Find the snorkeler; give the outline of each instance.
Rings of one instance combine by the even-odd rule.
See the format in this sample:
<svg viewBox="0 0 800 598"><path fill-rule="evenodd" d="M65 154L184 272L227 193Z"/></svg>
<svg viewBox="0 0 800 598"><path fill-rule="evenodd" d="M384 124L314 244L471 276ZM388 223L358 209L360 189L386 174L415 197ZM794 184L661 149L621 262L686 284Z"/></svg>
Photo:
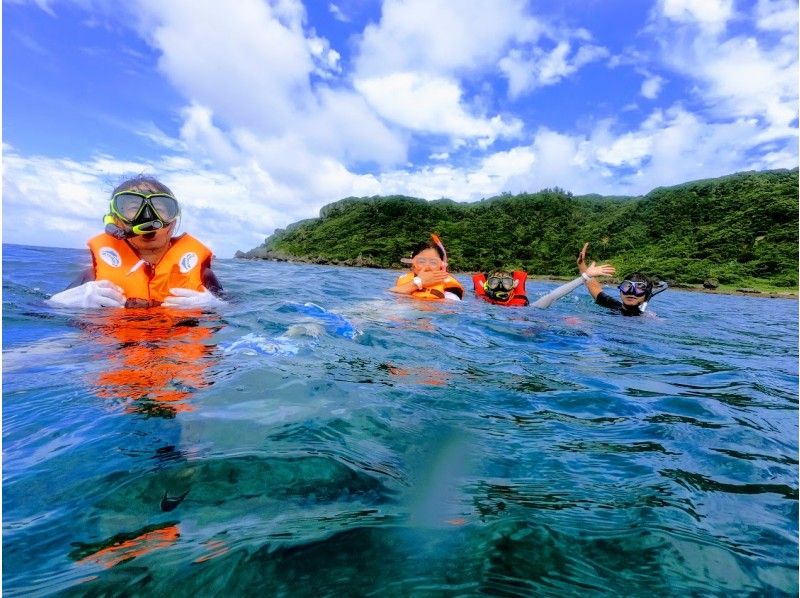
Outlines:
<svg viewBox="0 0 800 598"><path fill-rule="evenodd" d="M210 267L212 253L206 246L187 234L171 237L180 215L180 207L171 190L154 178L142 175L122 182L112 193L109 212L104 219L106 230L88 241L93 264L65 290L52 296L49 301L62 306L88 308L105 307L152 307L160 305L179 308L192 308L223 304L217 296L223 289Z"/></svg>
<svg viewBox="0 0 800 598"><path fill-rule="evenodd" d="M587 241L579 254L577 261L578 267L584 277L586 288L592 296L597 304L620 313L626 316L638 316L645 313L649 301L652 297L668 288L667 283L662 281L655 287L652 278L639 272L634 272L626 275L618 288L620 295L621 301L614 298L604 292L600 283L593 278L596 274L590 273L594 263L587 267L585 263L586 253L589 244Z"/></svg>
<svg viewBox="0 0 800 598"><path fill-rule="evenodd" d="M437 235L433 234L430 242L422 243L415 248L411 258L402 258L401 262L411 264L411 272L401 275L397 280L394 286L388 290L392 292L409 296L415 299L431 301L444 300L463 300L463 286L447 272L447 255L444 247Z"/></svg>
<svg viewBox="0 0 800 598"><path fill-rule="evenodd" d="M567 295L583 284L584 280L583 276L558 287L546 295L531 303L526 295L525 284L527 277L527 272L517 270L512 272L506 271L496 271L492 273L479 273L472 276L475 294L480 298L492 304L508 306L529 306L545 309L558 299ZM598 266L593 263L586 270L586 276L604 276L613 275L615 271L613 267L607 264Z"/></svg>

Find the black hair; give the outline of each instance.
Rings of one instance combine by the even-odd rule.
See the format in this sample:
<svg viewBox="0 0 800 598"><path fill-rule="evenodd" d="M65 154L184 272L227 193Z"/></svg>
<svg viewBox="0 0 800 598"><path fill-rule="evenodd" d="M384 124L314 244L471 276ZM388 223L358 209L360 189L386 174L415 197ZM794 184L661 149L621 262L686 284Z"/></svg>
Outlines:
<svg viewBox="0 0 800 598"><path fill-rule="evenodd" d="M152 176L141 174L132 178L126 179L116 187L112 192L112 196L123 191L148 191L151 193L164 193L174 197L172 191L165 185Z"/></svg>
<svg viewBox="0 0 800 598"><path fill-rule="evenodd" d="M431 241L427 241L429 242L424 242L417 245L412 252L412 258L416 256L423 251L430 249L435 249L440 259L444 261L444 253L441 247Z"/></svg>

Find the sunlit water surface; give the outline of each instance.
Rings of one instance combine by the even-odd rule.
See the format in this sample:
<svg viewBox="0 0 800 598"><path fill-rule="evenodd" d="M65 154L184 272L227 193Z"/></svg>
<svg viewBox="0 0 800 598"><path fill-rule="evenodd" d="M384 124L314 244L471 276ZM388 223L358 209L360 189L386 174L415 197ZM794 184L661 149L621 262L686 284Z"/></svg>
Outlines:
<svg viewBox="0 0 800 598"><path fill-rule="evenodd" d="M3 258L3 590L5 596L82 595L226 596L243 595L476 595L796 595L798 591L797 301L669 291L653 300L651 317L625 318L603 311L580 289L546 311L494 307L470 297L461 305L413 302L386 293L397 272L220 259L214 265L233 301L216 313L120 310L85 313L50 307L43 300L66 285L88 260L85 251L5 246ZM555 284L533 282L528 294L541 296Z"/></svg>

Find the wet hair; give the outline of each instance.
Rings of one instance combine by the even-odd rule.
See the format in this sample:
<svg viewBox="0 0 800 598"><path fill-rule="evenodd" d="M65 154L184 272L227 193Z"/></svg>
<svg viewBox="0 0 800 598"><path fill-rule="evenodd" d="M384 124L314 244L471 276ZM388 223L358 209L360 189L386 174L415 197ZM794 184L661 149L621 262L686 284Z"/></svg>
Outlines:
<svg viewBox="0 0 800 598"><path fill-rule="evenodd" d="M172 191L165 185L152 176L141 174L135 177L127 179L118 185L111 193L112 197L116 194L125 191L133 191L149 193L164 193L174 197Z"/></svg>
<svg viewBox="0 0 800 598"><path fill-rule="evenodd" d="M430 249L434 249L441 260L444 260L444 254L442 249L436 244L430 241L428 241L417 245L412 252L412 258L415 257L423 251Z"/></svg>

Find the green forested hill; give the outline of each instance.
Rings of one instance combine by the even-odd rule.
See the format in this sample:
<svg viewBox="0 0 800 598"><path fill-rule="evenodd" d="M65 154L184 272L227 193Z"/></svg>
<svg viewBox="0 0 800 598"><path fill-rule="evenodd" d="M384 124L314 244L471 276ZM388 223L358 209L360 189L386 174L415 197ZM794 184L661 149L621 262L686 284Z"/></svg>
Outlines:
<svg viewBox="0 0 800 598"><path fill-rule="evenodd" d="M724 285L796 287L798 280L798 169L742 173L654 190L642 197L575 196L558 188L531 194L505 195L472 203L458 203L448 200L430 201L399 196L342 199L321 209L319 218L299 222L268 237L263 246L236 256L293 259L313 262L400 268L400 257L407 257L414 244L428 239L431 231L439 234L447 248L452 271L483 271L495 268L521 268L534 275L571 276L576 272L575 257L585 240L591 242L590 259L611 262L620 274L636 268L675 283L696 284L712 279Z"/></svg>

